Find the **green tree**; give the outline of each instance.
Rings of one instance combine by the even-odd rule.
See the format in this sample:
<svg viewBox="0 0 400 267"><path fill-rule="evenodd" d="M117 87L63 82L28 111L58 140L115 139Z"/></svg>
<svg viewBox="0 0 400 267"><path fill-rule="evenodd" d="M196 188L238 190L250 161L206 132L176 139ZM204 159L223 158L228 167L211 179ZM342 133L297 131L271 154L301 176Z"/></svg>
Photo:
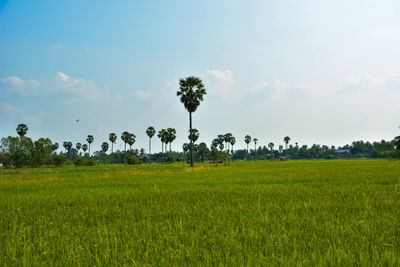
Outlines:
<svg viewBox="0 0 400 267"><path fill-rule="evenodd" d="M251 142L252 139L250 135L246 135L245 138L245 142L247 145L247 154L249 150L249 148L248 147L250 142Z"/></svg>
<svg viewBox="0 0 400 267"><path fill-rule="evenodd" d="M31 166L34 167L42 166L45 162L50 162L52 150L52 143L50 139L48 138L41 138L34 142L33 143L33 148L31 158Z"/></svg>
<svg viewBox="0 0 400 267"><path fill-rule="evenodd" d="M121 135L121 139L123 140L124 144L124 150L126 153L126 144L128 143L130 135L130 133L126 131L124 131Z"/></svg>
<svg viewBox="0 0 400 267"><path fill-rule="evenodd" d="M165 129L161 129L158 133L158 136L160 140L162 143L162 153L164 153L164 143L167 144L167 131ZM166 153L166 150L165 151Z"/></svg>
<svg viewBox="0 0 400 267"><path fill-rule="evenodd" d="M149 138L149 154L151 154L151 140L153 136L154 136L156 132L154 127L151 126L147 128L146 133Z"/></svg>
<svg viewBox="0 0 400 267"><path fill-rule="evenodd" d="M231 151L233 155L234 153L234 146L236 142L235 136L234 138L233 135L230 139L229 143L231 144Z"/></svg>
<svg viewBox="0 0 400 267"><path fill-rule="evenodd" d="M128 143L130 147L130 151L132 149L132 145L134 144L136 140L136 136L132 133L129 133L128 142L126 143Z"/></svg>
<svg viewBox="0 0 400 267"><path fill-rule="evenodd" d="M21 138L26 135L26 132L27 134L28 129L27 125L23 124L19 124L16 129L17 133Z"/></svg>
<svg viewBox="0 0 400 267"><path fill-rule="evenodd" d="M396 150L400 150L400 136L396 136L394 139L394 145Z"/></svg>
<svg viewBox="0 0 400 267"><path fill-rule="evenodd" d="M257 150L256 146L258 141L258 140L259 139L255 138L253 140L255 147L255 153Z"/></svg>
<svg viewBox="0 0 400 267"><path fill-rule="evenodd" d="M198 140L199 136L199 131L196 129L194 128L190 130L189 131L188 139L189 139L191 143L195 143Z"/></svg>
<svg viewBox="0 0 400 267"><path fill-rule="evenodd" d="M89 152L89 158L90 156L90 146L93 141L94 141L94 137L92 135L88 135L86 141L87 141L89 145L88 154Z"/></svg>
<svg viewBox="0 0 400 267"><path fill-rule="evenodd" d="M77 150L77 154L79 155L79 150L81 149L82 145L82 144L78 142L77 144L76 142L76 146L75 146Z"/></svg>
<svg viewBox="0 0 400 267"><path fill-rule="evenodd" d="M230 140L232 136L232 134L230 133L226 133L224 136L224 140L227 150L228 155L229 153L229 148Z"/></svg>
<svg viewBox="0 0 400 267"><path fill-rule="evenodd" d="M88 150L88 145L86 144L84 144L83 143L82 148L84 152L84 156L85 155L87 150Z"/></svg>
<svg viewBox="0 0 400 267"><path fill-rule="evenodd" d="M59 147L59 144L58 143L54 143L53 145L52 143L52 150L53 154Z"/></svg>
<svg viewBox="0 0 400 267"><path fill-rule="evenodd" d="M180 97L180 100L183 104L185 108L189 113L189 133L193 132L192 131L192 113L196 111L202 100L203 102L203 96L206 95L206 90L201 79L191 76L184 79L180 79L179 83L180 85L180 89L177 93L177 96ZM194 167L193 160L193 143L191 143L190 150L190 163L191 167Z"/></svg>
<svg viewBox="0 0 400 267"><path fill-rule="evenodd" d="M68 141L64 141L63 144L64 149L65 147L66 153L68 158L70 158L70 151L72 147L72 142Z"/></svg>
<svg viewBox="0 0 400 267"><path fill-rule="evenodd" d="M285 148L288 149L288 144L290 141L291 140L289 136L285 136L287 137L283 137L285 138L283 139L285 143Z"/></svg>
<svg viewBox="0 0 400 267"><path fill-rule="evenodd" d="M117 135L114 133L110 133L109 136L109 140L111 143L111 155L113 152L113 143L114 145L117 139Z"/></svg>
<svg viewBox="0 0 400 267"><path fill-rule="evenodd" d="M105 163L106 153L109 147L108 143L107 142L103 142L101 146L103 154L103 155L104 165Z"/></svg>
<svg viewBox="0 0 400 267"><path fill-rule="evenodd" d="M168 128L167 131L166 138L169 144L170 152L171 154L171 144L176 138L176 130L173 128Z"/></svg>

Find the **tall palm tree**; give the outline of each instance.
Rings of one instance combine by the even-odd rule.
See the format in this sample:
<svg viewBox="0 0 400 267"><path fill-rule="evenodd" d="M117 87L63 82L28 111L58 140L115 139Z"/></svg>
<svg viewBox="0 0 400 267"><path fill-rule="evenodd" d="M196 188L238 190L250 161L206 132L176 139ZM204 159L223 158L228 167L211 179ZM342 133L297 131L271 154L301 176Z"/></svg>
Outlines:
<svg viewBox="0 0 400 267"><path fill-rule="evenodd" d="M160 140L162 143L162 153L164 153L164 149L165 135L165 129L161 129L158 133L157 136Z"/></svg>
<svg viewBox="0 0 400 267"><path fill-rule="evenodd" d="M247 145L247 154L249 149L249 147L248 149L249 143L250 143L252 139L250 135L246 135L245 138L245 142Z"/></svg>
<svg viewBox="0 0 400 267"><path fill-rule="evenodd" d="M291 140L289 136L285 136L287 137L283 137L285 138L283 139L285 143L285 148L288 149L288 144L290 140Z"/></svg>
<svg viewBox="0 0 400 267"><path fill-rule="evenodd" d="M86 144L84 144L83 143L82 148L84 152L84 157L85 155L85 154L88 149L88 145Z"/></svg>
<svg viewBox="0 0 400 267"><path fill-rule="evenodd" d="M170 152L171 154L171 144L176 138L176 130L173 128L168 128L167 131L167 139L169 144Z"/></svg>
<svg viewBox="0 0 400 267"><path fill-rule="evenodd" d="M114 133L110 133L109 136L109 140L111 143L111 155L113 152L113 143L114 145L117 139L117 135Z"/></svg>
<svg viewBox="0 0 400 267"><path fill-rule="evenodd" d="M104 155L103 154L104 163L105 165L106 153L107 149L108 151L109 146L107 142L103 142L101 146L102 150Z"/></svg>
<svg viewBox="0 0 400 267"><path fill-rule="evenodd" d="M259 139L255 138L253 140L255 147L255 153L257 150L256 145L258 141L258 140Z"/></svg>
<svg viewBox="0 0 400 267"><path fill-rule="evenodd" d="M81 143L77 142L79 143L76 143L76 146L75 146L78 152L78 156L79 154L79 150L80 150L82 146Z"/></svg>
<svg viewBox="0 0 400 267"><path fill-rule="evenodd" d="M123 140L124 144L124 150L126 153L126 144L128 143L129 139L129 137L130 133L126 131L124 131L121 135L121 139Z"/></svg>
<svg viewBox="0 0 400 267"><path fill-rule="evenodd" d="M20 136L21 140L23 136L25 136L28 130L28 128L26 124L19 124L16 129L17 133Z"/></svg>
<svg viewBox="0 0 400 267"><path fill-rule="evenodd" d="M53 153L59 148L59 144L57 142L51 145L53 146L51 148Z"/></svg>
<svg viewBox="0 0 400 267"><path fill-rule="evenodd" d="M400 136L396 136L394 139L394 143L395 147L396 150L400 150Z"/></svg>
<svg viewBox="0 0 400 267"><path fill-rule="evenodd" d="M268 145L269 149L270 147L271 153L274 146L274 143L270 142Z"/></svg>
<svg viewBox="0 0 400 267"><path fill-rule="evenodd" d="M199 136L199 131L195 128L194 128L190 130L189 131L188 139L192 142L190 143L194 143L198 140Z"/></svg>
<svg viewBox="0 0 400 267"><path fill-rule="evenodd" d="M202 100L203 102L203 96L206 95L206 90L203 83L200 78L195 77L191 76L184 79L180 79L179 83L180 85L180 89L177 93L177 96L180 97L180 101L184 104L185 109L189 112L189 131L191 134L192 126L192 113L196 111ZM193 160L193 143L191 143L190 150L190 161L191 167L194 167Z"/></svg>
<svg viewBox="0 0 400 267"><path fill-rule="evenodd" d="M156 132L154 127L151 126L147 128L146 133L148 135L149 139L149 154L151 154L151 141L152 137L155 135L155 131Z"/></svg>
<svg viewBox="0 0 400 267"><path fill-rule="evenodd" d="M229 143L231 144L231 148L232 156L234 153L234 148L233 150L234 145L236 142L235 136L234 138L233 135L230 139Z"/></svg>
<svg viewBox="0 0 400 267"><path fill-rule="evenodd" d="M189 144L188 143L184 143L182 146L183 151L184 155L184 159L185 157L186 152L189 150Z"/></svg>
<svg viewBox="0 0 400 267"><path fill-rule="evenodd" d="M92 135L88 135L87 139L85 140L88 142L89 146L89 151L88 149L89 156L90 158L90 146L93 141L94 141L94 137Z"/></svg>
<svg viewBox="0 0 400 267"><path fill-rule="evenodd" d="M128 142L126 143L128 143L130 147L130 150L133 149L131 148L133 144L134 144L136 140L136 136L132 133L129 133Z"/></svg>
<svg viewBox="0 0 400 267"><path fill-rule="evenodd" d="M66 154L67 154L69 158L70 156L70 151L72 147L72 142L68 141L64 141L66 142L63 142L63 145L66 150Z"/></svg>
<svg viewBox="0 0 400 267"><path fill-rule="evenodd" d="M229 148L230 140L232 136L232 134L230 133L226 133L224 136L224 140L227 150L228 155L229 153Z"/></svg>

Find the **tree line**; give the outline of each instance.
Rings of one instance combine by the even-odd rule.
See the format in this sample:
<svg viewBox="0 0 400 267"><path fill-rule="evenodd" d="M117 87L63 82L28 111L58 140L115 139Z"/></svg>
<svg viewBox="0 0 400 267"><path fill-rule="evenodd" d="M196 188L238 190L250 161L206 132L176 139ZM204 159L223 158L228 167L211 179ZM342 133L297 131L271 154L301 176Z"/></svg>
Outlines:
<svg viewBox="0 0 400 267"><path fill-rule="evenodd" d="M190 76L179 81L179 89L176 94L189 114L189 123L188 138L189 142L182 145L182 152L172 152L171 145L176 138L176 130L172 128L162 129L157 132L157 136L161 142L161 153L151 153L152 138L156 135L156 129L152 125L147 128L146 133L149 138L149 153L145 153L144 149L131 149L136 140L136 135L127 131L123 132L120 137L124 144L124 151L118 151L114 152L113 147L118 138L117 133L109 133L109 139L111 146L111 153L105 154L109 149L109 143L105 141L101 144L101 149L91 154L91 145L94 141L94 136L89 134L86 139L87 144L78 142L74 146L71 141L63 141L64 152L56 153L59 148L59 143L54 143L48 138L40 138L34 142L27 136L28 128L26 124L19 124L16 130L19 137L5 137L1 139L0 150L0 162L5 166L12 166L17 167L30 166L34 167L53 164L60 165L69 160L76 160L81 157L110 163L147 162L171 162L177 160L187 160L192 168L195 161L202 161L209 160L213 162L220 162L232 160L298 159L321 158L327 159L361 157L399 157L400 145L400 136L395 137L393 141L384 141L371 143L360 141L339 148L316 145L310 147L289 144L291 140L288 135L283 138L285 148L280 144L276 150L273 142L268 143L267 146L257 147L258 139L246 134L244 139L247 149L234 151L236 140L232 133L220 134L212 140L209 148L205 142L195 144L200 135L200 131L193 127L192 115L198 108L207 92L200 78ZM77 161L94 164L94 162L81 159ZM254 143L254 149L249 149L250 143ZM83 153L79 152L82 148Z"/></svg>

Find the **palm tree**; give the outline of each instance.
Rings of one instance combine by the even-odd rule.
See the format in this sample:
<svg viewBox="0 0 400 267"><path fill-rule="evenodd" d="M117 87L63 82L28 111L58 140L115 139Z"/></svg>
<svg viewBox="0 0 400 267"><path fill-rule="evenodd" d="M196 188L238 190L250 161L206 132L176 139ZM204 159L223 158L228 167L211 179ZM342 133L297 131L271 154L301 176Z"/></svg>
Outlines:
<svg viewBox="0 0 400 267"><path fill-rule="evenodd" d="M109 140L111 143L111 155L113 152L113 145L116 141L117 139L117 135L114 133L110 133L109 136Z"/></svg>
<svg viewBox="0 0 400 267"><path fill-rule="evenodd" d="M184 143L182 146L183 151L184 155L184 159L185 158L185 154L189 149L189 144L188 143Z"/></svg>
<svg viewBox="0 0 400 267"><path fill-rule="evenodd" d="M126 131L125 131L121 134L121 138L124 142L124 150L126 153L126 144L128 143L129 139L129 137L130 133Z"/></svg>
<svg viewBox="0 0 400 267"><path fill-rule="evenodd" d="M21 140L23 136L25 136L28 130L28 128L26 124L19 124L16 129L17 133L20 136Z"/></svg>
<svg viewBox="0 0 400 267"><path fill-rule="evenodd" d="M69 158L70 156L70 151L72 147L72 142L68 141L64 141L66 142L63 142L63 145L66 150L66 154L67 154Z"/></svg>
<svg viewBox="0 0 400 267"><path fill-rule="evenodd" d="M54 143L54 145L53 143L51 148L53 153L55 152L53 151L55 151L59 148L59 144L58 143Z"/></svg>
<svg viewBox="0 0 400 267"><path fill-rule="evenodd" d="M130 147L130 150L133 149L131 148L133 144L134 144L136 140L135 141L136 136L132 133L129 133L128 142L126 143L128 143Z"/></svg>
<svg viewBox="0 0 400 267"><path fill-rule="evenodd" d="M290 140L291 140L289 136L285 136L287 137L283 137L285 138L283 139L285 143L285 148L288 149L288 144Z"/></svg>
<svg viewBox="0 0 400 267"><path fill-rule="evenodd" d="M150 126L146 131L147 136L148 134L149 140L149 154L151 154L151 140L155 133L156 132L154 127Z"/></svg>
<svg viewBox="0 0 400 267"><path fill-rule="evenodd" d="M270 147L271 153L274 146L274 143L270 142L268 145L269 149Z"/></svg>
<svg viewBox="0 0 400 267"><path fill-rule="evenodd" d="M394 139L394 143L395 147L396 150L400 150L400 136L396 136Z"/></svg>
<svg viewBox="0 0 400 267"><path fill-rule="evenodd" d="M258 141L257 137L256 139L255 137L253 140L255 147L255 153L257 151L256 146L256 145Z"/></svg>
<svg viewBox="0 0 400 267"><path fill-rule="evenodd" d="M247 145L247 154L249 149L248 146L252 139L250 135L246 135L245 138L245 142Z"/></svg>
<svg viewBox="0 0 400 267"><path fill-rule="evenodd" d="M78 156L79 154L79 150L80 150L82 146L81 143L77 142L79 143L76 143L76 146L75 146L78 152Z"/></svg>
<svg viewBox="0 0 400 267"><path fill-rule="evenodd" d="M224 141L226 145L227 151L228 155L229 153L229 148L230 140L232 136L232 134L230 133L226 133L224 136Z"/></svg>
<svg viewBox="0 0 400 267"><path fill-rule="evenodd" d="M190 143L194 143L198 140L199 136L199 131L196 129L194 128L190 130L189 131L188 139L192 142Z"/></svg>
<svg viewBox="0 0 400 267"><path fill-rule="evenodd" d="M108 150L109 146L107 142L103 142L101 146L102 150L104 155L103 154L104 159L104 163L105 165L106 151Z"/></svg>
<svg viewBox="0 0 400 267"><path fill-rule="evenodd" d="M177 93L177 96L180 97L180 101L184 104L185 109L189 112L189 132L192 133L192 113L195 112L200 104L200 101L203 101L203 97L206 93L206 89L204 87L203 83L200 78L195 77L191 76L184 79L180 79L180 89ZM191 167L194 167L193 162L193 143L190 147L190 161Z"/></svg>
<svg viewBox="0 0 400 267"><path fill-rule="evenodd" d="M86 140L89 144L89 151L88 149L89 156L90 158L90 146L93 141L94 141L94 137L92 135L88 135L87 139Z"/></svg>
<svg viewBox="0 0 400 267"><path fill-rule="evenodd" d="M166 133L167 137L166 135L169 144L170 146L170 154L171 152L171 144L176 138L176 130L173 128L168 128L167 131L167 135Z"/></svg>
<svg viewBox="0 0 400 267"><path fill-rule="evenodd" d="M229 144L230 142L231 146L232 156L234 154L234 150L233 149L234 145L236 142L235 136L234 138L233 135L230 139Z"/></svg>
<svg viewBox="0 0 400 267"><path fill-rule="evenodd" d="M87 151L88 147L88 145L87 144L83 144L82 146L83 152L84 150L84 156L86 151Z"/></svg>

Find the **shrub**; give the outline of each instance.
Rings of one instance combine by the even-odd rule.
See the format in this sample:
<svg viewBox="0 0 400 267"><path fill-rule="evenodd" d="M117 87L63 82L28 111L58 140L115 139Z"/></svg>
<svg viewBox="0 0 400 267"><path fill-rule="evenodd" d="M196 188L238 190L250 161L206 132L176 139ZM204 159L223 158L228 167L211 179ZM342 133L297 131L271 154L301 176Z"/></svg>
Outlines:
<svg viewBox="0 0 400 267"><path fill-rule="evenodd" d="M172 163L176 161L176 160L173 156L169 156L166 158L166 162L168 163Z"/></svg>
<svg viewBox="0 0 400 267"><path fill-rule="evenodd" d="M141 164L141 160L137 157L135 156L130 156L127 161L127 164L132 165L134 165Z"/></svg>
<svg viewBox="0 0 400 267"><path fill-rule="evenodd" d="M54 158L54 162L55 166L61 166L65 163L66 159L65 155L55 155Z"/></svg>
<svg viewBox="0 0 400 267"><path fill-rule="evenodd" d="M76 166L92 166L96 165L96 161L92 159L88 159L83 157L80 157L74 160L75 167Z"/></svg>

